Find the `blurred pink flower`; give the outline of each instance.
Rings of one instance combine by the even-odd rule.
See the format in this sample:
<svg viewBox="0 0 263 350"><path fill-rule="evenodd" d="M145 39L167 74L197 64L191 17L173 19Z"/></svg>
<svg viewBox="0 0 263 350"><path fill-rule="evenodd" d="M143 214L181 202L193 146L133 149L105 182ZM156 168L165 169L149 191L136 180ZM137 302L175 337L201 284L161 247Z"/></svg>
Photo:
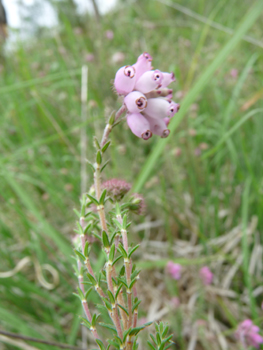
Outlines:
<svg viewBox="0 0 263 350"><path fill-rule="evenodd" d="M181 278L181 270L182 268L180 264L172 263L174 262L170 261L168 262L166 267L168 272L171 276L173 279L178 280Z"/></svg>
<svg viewBox="0 0 263 350"><path fill-rule="evenodd" d="M112 30L107 30L105 33L105 35L108 40L112 40L114 38L114 34Z"/></svg>
<svg viewBox="0 0 263 350"><path fill-rule="evenodd" d="M233 78L237 78L238 76L238 70L236 69L231 69L230 74L231 77Z"/></svg>
<svg viewBox="0 0 263 350"><path fill-rule="evenodd" d="M86 54L85 59L87 62L95 61L94 60L95 57L94 54L90 53L88 54Z"/></svg>
<svg viewBox="0 0 263 350"><path fill-rule="evenodd" d="M178 297L174 297L170 300L170 304L172 308L177 309L180 305L180 301Z"/></svg>
<svg viewBox="0 0 263 350"><path fill-rule="evenodd" d="M259 345L263 343L263 338L259 333L258 335L259 329L260 328L253 324L252 320L248 319L246 319L238 325L235 335L236 339L239 340L243 347L248 348L246 347L252 346L259 349Z"/></svg>
<svg viewBox="0 0 263 350"><path fill-rule="evenodd" d="M205 266L201 268L199 272L201 278L204 285L210 285L212 283L213 279L213 274L210 269L206 266Z"/></svg>

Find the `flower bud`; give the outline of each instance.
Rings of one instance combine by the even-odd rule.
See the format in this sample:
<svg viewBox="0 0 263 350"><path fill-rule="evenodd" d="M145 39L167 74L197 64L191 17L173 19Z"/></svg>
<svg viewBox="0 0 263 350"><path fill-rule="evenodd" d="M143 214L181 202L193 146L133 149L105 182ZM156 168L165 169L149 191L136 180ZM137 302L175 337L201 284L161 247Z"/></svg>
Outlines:
<svg viewBox="0 0 263 350"><path fill-rule="evenodd" d="M176 112L178 112L180 105L172 101L168 101L162 98L155 98L151 99L148 99L147 102L147 107L146 107L144 112L148 115L153 118L162 119L169 116L169 117L173 117Z"/></svg>
<svg viewBox="0 0 263 350"><path fill-rule="evenodd" d="M135 85L135 89L140 91L143 93L148 93L153 90L159 87L161 87L162 78L163 78L162 72L158 71L160 70L156 70L154 71L148 71L143 74L138 80Z"/></svg>
<svg viewBox="0 0 263 350"><path fill-rule="evenodd" d="M134 67L130 66L124 66L118 70L115 76L114 85L116 90L118 94L123 95L125 95L129 93L134 89L135 83L135 71Z"/></svg>
<svg viewBox="0 0 263 350"><path fill-rule="evenodd" d="M137 91L134 91L130 93L124 98L124 102L127 108L130 113L139 113L143 111L146 108L147 104L147 100L145 96L141 92Z"/></svg>
<svg viewBox="0 0 263 350"><path fill-rule="evenodd" d="M136 74L136 81L146 72L151 70L152 68L151 64L152 60L152 57L146 52L145 52L139 56L136 63L132 66L135 68Z"/></svg>
<svg viewBox="0 0 263 350"><path fill-rule="evenodd" d="M150 129L152 132L152 133L162 137L163 138L169 137L170 131L171 130L167 129L167 126L164 120L165 119L158 119L149 117L151 116L145 115L145 117L148 121L150 125Z"/></svg>
<svg viewBox="0 0 263 350"><path fill-rule="evenodd" d="M166 88L168 85L176 80L173 71L172 73L162 72L163 77L162 84L162 88Z"/></svg>
<svg viewBox="0 0 263 350"><path fill-rule="evenodd" d="M142 138L145 140L148 140L152 135L152 133L150 129L150 125L148 120L141 114L139 113L133 113L131 114L127 114L127 123L131 130L137 137Z"/></svg>

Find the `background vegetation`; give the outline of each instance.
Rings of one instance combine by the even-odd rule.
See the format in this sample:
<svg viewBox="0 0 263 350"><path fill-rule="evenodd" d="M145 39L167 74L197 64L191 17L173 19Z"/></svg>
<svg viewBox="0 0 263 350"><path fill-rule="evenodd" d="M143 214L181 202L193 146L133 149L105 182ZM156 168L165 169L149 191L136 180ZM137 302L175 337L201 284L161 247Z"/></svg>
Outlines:
<svg viewBox="0 0 263 350"><path fill-rule="evenodd" d="M116 71L122 65L133 64L142 52L147 51L153 56L153 65L164 71L174 71L177 81L174 85L174 100L183 106L171 127L173 131L165 141L154 137L146 142L135 137L123 121L112 133L111 161L105 173L108 178L120 178L135 184L135 190L146 196L147 212L145 217L134 217L130 235L143 246L137 252L137 263L143 270L139 287L140 296L143 300L139 317L153 319L166 318L170 323L177 349L202 349L241 349L233 336L237 323L251 317L257 325L262 326L263 312L260 307L262 301L263 203L262 153L263 147L263 114L262 89L263 71L262 4L257 1L219 0L178 2L153 0L133 1L122 1L117 8L97 21L95 17L77 14L73 1L54 2L59 15L60 25L54 30L38 28L34 36L18 44L15 49L2 55L0 69L0 196L1 272L12 271L21 260L25 265L19 272L15 271L8 278L3 274L0 280L0 329L69 344L81 344L80 320L81 304L72 294L77 286L72 266L72 240L76 218L72 208L79 208L80 188L80 129L85 128L88 138L88 157L93 158L92 135L101 136L106 117L121 105L111 87ZM86 123L81 123L80 78L83 63L89 66L88 117ZM164 269L169 259L183 265L182 279L177 282L171 280ZM203 288L197 274L202 265L208 265L215 275L213 285ZM99 250L93 262L96 269L101 267L102 257ZM18 349L16 345L2 342L0 349ZM110 41L106 36L106 30L113 30L114 38ZM179 298L180 306L171 304L174 296ZM37 349L47 349L46 345L36 344Z"/></svg>

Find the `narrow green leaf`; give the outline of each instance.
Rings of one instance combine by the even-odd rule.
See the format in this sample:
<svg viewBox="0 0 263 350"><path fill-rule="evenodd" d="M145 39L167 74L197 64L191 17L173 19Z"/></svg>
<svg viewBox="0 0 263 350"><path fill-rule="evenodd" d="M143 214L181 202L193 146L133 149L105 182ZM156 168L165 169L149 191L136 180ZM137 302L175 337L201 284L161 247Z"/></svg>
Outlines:
<svg viewBox="0 0 263 350"><path fill-rule="evenodd" d="M117 330L116 329L113 325L100 322L99 325L110 330L115 332L117 335Z"/></svg>
<svg viewBox="0 0 263 350"><path fill-rule="evenodd" d="M131 281L132 280L138 276L141 271L142 270L136 270L132 273L131 277Z"/></svg>
<svg viewBox="0 0 263 350"><path fill-rule="evenodd" d="M130 332L132 328L130 328L124 332L123 335L123 341L121 342L125 343L126 339Z"/></svg>
<svg viewBox="0 0 263 350"><path fill-rule="evenodd" d="M117 304L117 306L123 310L127 315L128 317L129 315L128 310L120 304Z"/></svg>
<svg viewBox="0 0 263 350"><path fill-rule="evenodd" d="M156 333L156 338L158 346L160 347L161 343L161 338L159 333Z"/></svg>
<svg viewBox="0 0 263 350"><path fill-rule="evenodd" d="M78 286L77 288L78 292L81 299L81 301L85 300L85 299L84 295L82 291Z"/></svg>
<svg viewBox="0 0 263 350"><path fill-rule="evenodd" d="M126 213L123 217L123 224L122 225L124 230L126 230L127 222L127 215Z"/></svg>
<svg viewBox="0 0 263 350"><path fill-rule="evenodd" d="M85 299L86 301L89 295L93 289L93 287L90 287L86 293L85 294Z"/></svg>
<svg viewBox="0 0 263 350"><path fill-rule="evenodd" d="M110 161L111 160L107 160L101 168L100 172L104 172L103 171L109 163Z"/></svg>
<svg viewBox="0 0 263 350"><path fill-rule="evenodd" d="M92 317L92 319L91 323L92 327L95 327L96 325L96 321L97 317L95 313Z"/></svg>
<svg viewBox="0 0 263 350"><path fill-rule="evenodd" d="M96 198L92 196L89 194L87 194L87 196L91 201L93 203L97 206L99 205L99 203Z"/></svg>
<svg viewBox="0 0 263 350"><path fill-rule="evenodd" d="M97 285L97 282L95 278L94 279L94 275L93 277L90 273L87 273L87 277L88 277L90 281L94 286Z"/></svg>
<svg viewBox="0 0 263 350"><path fill-rule="evenodd" d="M152 334L150 334L150 336L152 340L156 346L158 345L156 340Z"/></svg>
<svg viewBox="0 0 263 350"><path fill-rule="evenodd" d="M175 343L173 342L169 344L162 350L166 350L169 349L172 345L173 344Z"/></svg>
<svg viewBox="0 0 263 350"><path fill-rule="evenodd" d="M118 281L123 285L127 288L125 289L128 289L128 285L127 285L126 281L125 281L122 279L118 278Z"/></svg>
<svg viewBox="0 0 263 350"><path fill-rule="evenodd" d="M163 333L162 334L162 338L164 338L168 332L169 328L168 324L164 329Z"/></svg>
<svg viewBox="0 0 263 350"><path fill-rule="evenodd" d="M122 226L118 220L114 218L112 219L114 223L118 228L121 232L122 229Z"/></svg>
<svg viewBox="0 0 263 350"><path fill-rule="evenodd" d="M106 232L106 231L103 230L102 233L102 238L103 246L106 248L110 247L109 246L109 241L108 236Z"/></svg>
<svg viewBox="0 0 263 350"><path fill-rule="evenodd" d="M104 153L105 153L109 146L110 146L111 142L112 141L108 141L103 147L101 150L103 154Z"/></svg>
<svg viewBox="0 0 263 350"><path fill-rule="evenodd" d="M119 336L115 335L114 337L121 346L122 344L122 340Z"/></svg>
<svg viewBox="0 0 263 350"><path fill-rule="evenodd" d="M102 161L102 155L100 151L97 152L96 161L98 165L101 165Z"/></svg>
<svg viewBox="0 0 263 350"><path fill-rule="evenodd" d="M74 250L75 254L79 257L78 258L84 262L86 259L84 255L80 252L78 250Z"/></svg>
<svg viewBox="0 0 263 350"><path fill-rule="evenodd" d="M142 330L146 327L142 326L139 326L141 327L136 327L131 330L129 335L131 336L136 335Z"/></svg>
<svg viewBox="0 0 263 350"><path fill-rule="evenodd" d="M89 243L90 242L86 241L84 249L84 256L87 258L89 255Z"/></svg>
<svg viewBox="0 0 263 350"><path fill-rule="evenodd" d="M96 341L101 350L105 350L105 347L102 341L98 339L96 339Z"/></svg>
<svg viewBox="0 0 263 350"><path fill-rule="evenodd" d="M167 337L168 338L163 339L164 344L165 343L171 340L173 336L174 335L171 335Z"/></svg>
<svg viewBox="0 0 263 350"><path fill-rule="evenodd" d="M73 209L74 213L78 216L79 219L81 216L80 212L78 212L75 208Z"/></svg>
<svg viewBox="0 0 263 350"><path fill-rule="evenodd" d="M118 251L121 253L124 258L127 258L128 256L126 251L121 243L120 243L118 247Z"/></svg>
<svg viewBox="0 0 263 350"><path fill-rule="evenodd" d="M83 317L79 316L79 317L82 321L83 323L81 324L85 325L89 330L91 327L91 325L89 321Z"/></svg>
<svg viewBox="0 0 263 350"><path fill-rule="evenodd" d="M114 296L110 290L107 290L107 291L111 304L115 304L115 300Z"/></svg>
<svg viewBox="0 0 263 350"><path fill-rule="evenodd" d="M139 248L140 244L137 245L131 249L128 255L129 259L135 251Z"/></svg>
<svg viewBox="0 0 263 350"><path fill-rule="evenodd" d="M121 290L122 287L122 283L118 288L115 294L115 301L117 299L118 295Z"/></svg>
<svg viewBox="0 0 263 350"><path fill-rule="evenodd" d="M138 307L141 302L141 300L138 301L133 305L132 310L132 314L136 308L137 310L138 308Z"/></svg>
<svg viewBox="0 0 263 350"><path fill-rule="evenodd" d="M102 299L104 302L107 309L108 310L112 311L110 310L112 310L112 306L110 302L108 302L110 301L105 298L102 298Z"/></svg>
<svg viewBox="0 0 263 350"><path fill-rule="evenodd" d="M104 189L99 200L100 205L104 205L105 199L107 192L107 191L108 190Z"/></svg>
<svg viewBox="0 0 263 350"><path fill-rule="evenodd" d="M115 253L115 244L112 244L111 249L110 247L109 257L109 261L113 261Z"/></svg>
<svg viewBox="0 0 263 350"><path fill-rule="evenodd" d="M96 171L94 166L93 163L88 160L86 160L88 164L94 173Z"/></svg>
<svg viewBox="0 0 263 350"><path fill-rule="evenodd" d="M100 150L100 145L97 138L95 136L93 137L95 148L96 146L97 150Z"/></svg>
<svg viewBox="0 0 263 350"><path fill-rule="evenodd" d="M156 350L154 346L149 342L151 341L147 341L148 346L152 349L150 350Z"/></svg>
<svg viewBox="0 0 263 350"><path fill-rule="evenodd" d="M133 289L132 288L137 281L136 277L134 280L132 280L129 286L129 289Z"/></svg>
<svg viewBox="0 0 263 350"><path fill-rule="evenodd" d="M112 265L115 265L121 258L122 260L122 255L118 256L113 262Z"/></svg>

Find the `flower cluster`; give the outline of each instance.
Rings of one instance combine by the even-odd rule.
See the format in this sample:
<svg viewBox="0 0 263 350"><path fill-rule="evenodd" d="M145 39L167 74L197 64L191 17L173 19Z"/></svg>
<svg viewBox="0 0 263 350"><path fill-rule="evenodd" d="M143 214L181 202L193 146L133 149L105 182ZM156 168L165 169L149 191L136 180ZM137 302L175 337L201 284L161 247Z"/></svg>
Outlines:
<svg viewBox="0 0 263 350"><path fill-rule="evenodd" d="M117 71L114 82L114 86L118 94L124 96L124 103L127 109L127 123L131 130L136 136L147 140L154 134L158 135L165 139L169 135L170 131L167 127L171 119L174 115L179 110L180 106L171 100L172 96L172 90L166 87L175 80L174 73L161 72L160 70L153 70L151 63L153 58L146 52L139 56L136 63L130 66L124 66Z"/></svg>
<svg viewBox="0 0 263 350"><path fill-rule="evenodd" d="M258 335L259 329L260 328L253 324L252 320L248 319L246 319L241 323L239 324L235 334L236 339L239 340L243 347L247 348L247 347L251 346L259 349L259 345L263 343L263 338L259 333Z"/></svg>

